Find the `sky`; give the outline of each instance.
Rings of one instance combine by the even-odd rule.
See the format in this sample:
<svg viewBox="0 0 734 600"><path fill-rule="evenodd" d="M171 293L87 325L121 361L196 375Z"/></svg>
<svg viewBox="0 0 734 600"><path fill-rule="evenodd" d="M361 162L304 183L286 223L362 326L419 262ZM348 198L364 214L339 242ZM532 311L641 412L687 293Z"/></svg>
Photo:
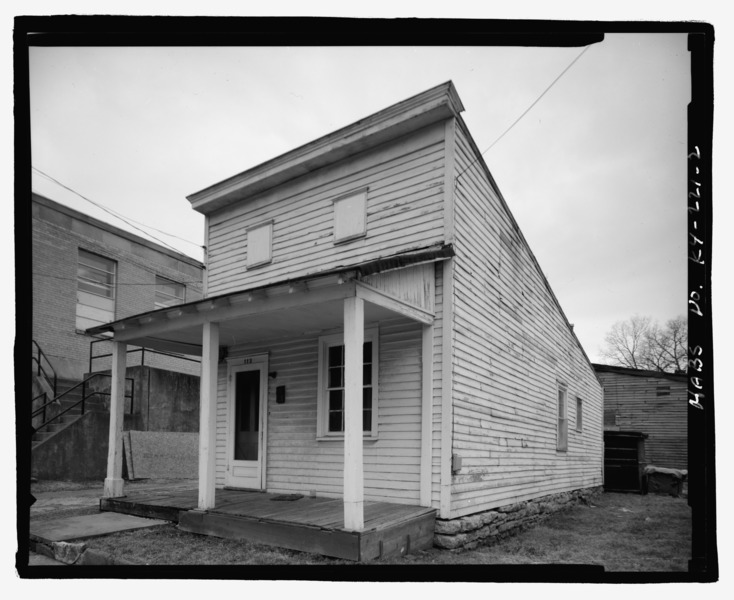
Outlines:
<svg viewBox="0 0 734 600"><path fill-rule="evenodd" d="M202 261L204 217L192 210L186 196L441 83L452 79L465 108L463 117L518 224L591 361L598 363L605 334L614 323L640 313L661 322L686 312L686 106L690 97L690 62L685 34L608 34L603 42L582 48L482 47L55 47L30 49L31 139L34 191L112 224L170 246ZM94 204L124 215L126 223ZM508 128L537 100L536 104L507 132Z"/></svg>

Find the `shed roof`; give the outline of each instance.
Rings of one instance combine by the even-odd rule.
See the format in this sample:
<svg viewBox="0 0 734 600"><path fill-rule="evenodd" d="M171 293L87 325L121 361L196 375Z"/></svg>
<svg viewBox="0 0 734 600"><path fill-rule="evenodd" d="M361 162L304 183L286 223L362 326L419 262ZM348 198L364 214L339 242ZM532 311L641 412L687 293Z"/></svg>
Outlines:
<svg viewBox="0 0 734 600"><path fill-rule="evenodd" d="M639 377L658 378L676 381L685 382L687 378L686 374L671 373L659 371L636 369L632 368L592 363L593 367L597 373L611 373Z"/></svg>

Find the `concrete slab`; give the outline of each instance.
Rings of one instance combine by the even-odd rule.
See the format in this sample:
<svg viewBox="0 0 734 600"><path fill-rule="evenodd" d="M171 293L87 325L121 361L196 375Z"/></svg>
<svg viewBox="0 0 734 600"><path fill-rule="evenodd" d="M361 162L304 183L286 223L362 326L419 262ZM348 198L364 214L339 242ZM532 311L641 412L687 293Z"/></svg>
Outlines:
<svg viewBox="0 0 734 600"><path fill-rule="evenodd" d="M125 433L123 445L124 445L128 474L131 479L158 478L162 477L188 479L198 477L198 433L184 432L147 432L134 430Z"/></svg>
<svg viewBox="0 0 734 600"><path fill-rule="evenodd" d="M30 527L30 538L41 542L53 542L66 541L98 536L128 530L150 527L167 524L167 520L151 519L111 512L104 512L98 514L78 516L55 520L35 521L31 520Z"/></svg>

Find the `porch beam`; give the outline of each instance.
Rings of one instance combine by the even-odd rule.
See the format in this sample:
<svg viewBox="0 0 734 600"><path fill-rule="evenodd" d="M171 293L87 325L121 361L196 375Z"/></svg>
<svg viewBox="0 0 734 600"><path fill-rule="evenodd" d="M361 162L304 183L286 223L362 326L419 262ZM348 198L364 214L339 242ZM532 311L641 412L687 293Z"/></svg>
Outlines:
<svg viewBox="0 0 734 600"><path fill-rule="evenodd" d="M215 507L215 460L216 438L216 407L217 373L219 350L219 324L214 322L206 322L203 326L202 338L203 348L201 364L200 395L199 461L199 480L198 509L207 510Z"/></svg>
<svg viewBox="0 0 734 600"><path fill-rule="evenodd" d="M363 439L363 353L364 331L364 301L356 296L344 299L345 394L344 403L344 515L344 526L346 530L358 531L364 529Z"/></svg>
<svg viewBox="0 0 734 600"><path fill-rule="evenodd" d="M397 313L426 325L432 324L434 320L434 315L430 312L361 282L355 282L356 286L356 293L357 297Z"/></svg>
<svg viewBox="0 0 734 600"><path fill-rule="evenodd" d="M214 318L220 323L248 315L273 313L283 310L309 305L315 305L334 300L340 300L355 295L355 282L348 282L344 284L311 290L307 293L288 293L288 287L284 288L284 293L276 295L269 295L265 298L254 297L249 302L244 294L242 301L230 301L229 306L217 306L212 310L198 311L185 314L175 319L159 319L153 322L129 330L120 326L121 324L115 325L115 339L125 342L146 337L154 337L189 327L200 326Z"/></svg>
<svg viewBox="0 0 734 600"><path fill-rule="evenodd" d="M112 342L112 349L109 436L109 440L106 478L104 484L104 498L113 498L123 496L124 483L122 477L122 436L124 416L126 360L127 349L126 344L118 342Z"/></svg>

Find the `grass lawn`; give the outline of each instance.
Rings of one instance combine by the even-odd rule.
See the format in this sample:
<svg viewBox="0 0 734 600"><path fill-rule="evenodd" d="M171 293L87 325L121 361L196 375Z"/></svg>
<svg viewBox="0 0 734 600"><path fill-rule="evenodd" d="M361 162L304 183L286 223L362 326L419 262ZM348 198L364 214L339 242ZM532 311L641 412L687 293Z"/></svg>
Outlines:
<svg viewBox="0 0 734 600"><path fill-rule="evenodd" d="M687 572L691 546L691 525L690 510L685 499L662 496L609 493L598 496L590 505L581 505L554 515L540 524L502 540L468 551L448 551L435 548L390 561L395 565L584 564L603 565L607 571L630 572ZM106 552L115 557L150 565L351 565L351 562L240 541L216 538L181 531L171 524L148 529L124 532L85 541L89 547Z"/></svg>

